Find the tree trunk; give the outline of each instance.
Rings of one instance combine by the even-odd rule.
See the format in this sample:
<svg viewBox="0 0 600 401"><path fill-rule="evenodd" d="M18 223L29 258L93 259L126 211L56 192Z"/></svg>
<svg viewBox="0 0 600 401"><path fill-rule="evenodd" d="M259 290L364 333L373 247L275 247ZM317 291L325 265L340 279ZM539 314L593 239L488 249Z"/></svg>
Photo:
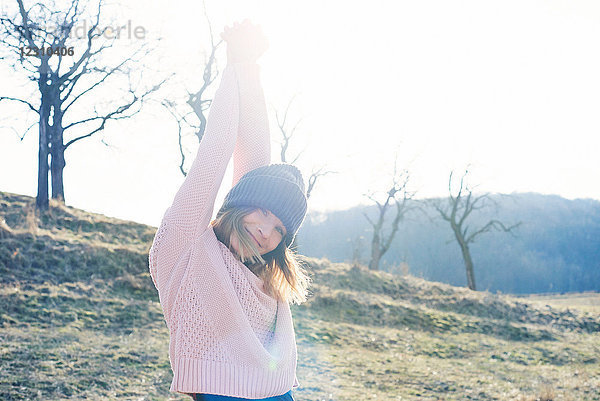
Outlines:
<svg viewBox="0 0 600 401"><path fill-rule="evenodd" d="M48 157L48 128L47 123L49 115L49 108L42 103L40 110L39 135L38 166L38 187L36 199L36 208L39 210L48 210L49 206L48 189L48 176L49 172Z"/></svg>
<svg viewBox="0 0 600 401"><path fill-rule="evenodd" d="M476 291L476 287L474 273L473 264L468 246L468 245L461 242L461 249L466 269L467 281L469 289Z"/></svg>
<svg viewBox="0 0 600 401"><path fill-rule="evenodd" d="M51 158L51 169L52 191L52 198L64 203L63 171L65 166L64 151L62 128L63 127L57 126L54 129L52 137Z"/></svg>
<svg viewBox="0 0 600 401"><path fill-rule="evenodd" d="M451 227L458 242L461 249L462 254L464 262L466 268L467 282L468 288L474 291L476 291L474 272L472 260L468 246L462 233L462 228L452 221L451 222Z"/></svg>
<svg viewBox="0 0 600 401"><path fill-rule="evenodd" d="M56 84L51 87L50 100L52 104L53 115L52 116L51 147L50 151L51 155L51 166L52 198L64 204L63 170L65 166L63 135L63 112L61 108L60 93ZM58 83L58 75L51 73L52 80Z"/></svg>
<svg viewBox="0 0 600 401"><path fill-rule="evenodd" d="M379 265L382 254L381 255L380 239L379 235L376 233L373 237L371 251L371 260L369 264L369 269L372 270L379 270Z"/></svg>
<svg viewBox="0 0 600 401"><path fill-rule="evenodd" d="M39 121L38 180L38 189L36 199L36 209L43 211L49 208L48 188L49 172L49 165L48 161L49 153L49 146L51 133L49 127L49 123L51 103L48 94L49 89L48 80L48 57L41 57L41 63L38 69L39 73L38 86L41 96L40 100Z"/></svg>

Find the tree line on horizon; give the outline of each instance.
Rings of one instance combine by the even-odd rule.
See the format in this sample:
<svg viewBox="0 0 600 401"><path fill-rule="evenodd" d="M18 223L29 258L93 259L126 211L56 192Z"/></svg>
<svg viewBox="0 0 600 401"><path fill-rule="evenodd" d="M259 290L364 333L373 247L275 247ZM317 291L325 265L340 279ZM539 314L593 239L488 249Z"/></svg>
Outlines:
<svg viewBox="0 0 600 401"><path fill-rule="evenodd" d="M478 284L478 289L520 294L531 293L600 291L600 201L589 199L569 200L556 195L544 195L536 193L516 193L509 195L491 194L498 207L485 209L473 216L473 224L480 227L494 219L521 223L510 236L498 231L490 232L475 241L471 247ZM464 263L451 228L441 219L431 219L424 210L415 207L406 214L388 251L382 258L381 270L397 274L407 274L459 286L466 286ZM366 266L369 262L369 243L373 230L364 218L365 206L358 206L347 210L310 214L298 234L301 253L311 257L326 258L334 262L358 263ZM366 206L367 212L376 213L376 206ZM391 229L389 221L385 229ZM431 216L436 211L430 209Z"/></svg>

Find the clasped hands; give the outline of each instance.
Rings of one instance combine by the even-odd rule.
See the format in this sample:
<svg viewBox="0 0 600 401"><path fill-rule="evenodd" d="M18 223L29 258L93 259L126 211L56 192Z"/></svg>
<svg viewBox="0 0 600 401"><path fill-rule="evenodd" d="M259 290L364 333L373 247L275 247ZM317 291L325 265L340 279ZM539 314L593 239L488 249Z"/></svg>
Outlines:
<svg viewBox="0 0 600 401"><path fill-rule="evenodd" d="M260 26L252 23L247 19L240 23L236 22L231 26L226 26L220 36L227 44L227 57L228 63L249 62L255 62L268 48L268 41Z"/></svg>

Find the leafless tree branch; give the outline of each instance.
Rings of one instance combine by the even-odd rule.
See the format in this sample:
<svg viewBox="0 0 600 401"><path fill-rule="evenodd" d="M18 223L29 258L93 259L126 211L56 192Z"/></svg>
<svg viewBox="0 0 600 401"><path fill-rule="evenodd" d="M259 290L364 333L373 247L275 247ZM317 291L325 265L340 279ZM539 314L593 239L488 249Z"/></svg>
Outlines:
<svg viewBox="0 0 600 401"><path fill-rule="evenodd" d="M152 93L158 90L168 79L168 77L139 96L135 92L131 90L132 98L129 102L118 107L117 109L102 116L97 116L76 122L77 124L87 122L100 120L101 122L97 128L86 134L77 137L67 142L64 146L65 149L77 141L89 137L98 132L103 130L107 121L112 120L117 120L127 118L129 118L140 111L140 107L139 109L130 114L125 114L133 105L137 103L141 106L145 98L149 96ZM75 123L65 127L65 131L70 126L76 125Z"/></svg>
<svg viewBox="0 0 600 401"><path fill-rule="evenodd" d="M307 199L310 199L310 197L318 179L329 174L336 174L337 172L329 170L325 170L326 166L323 166L316 170L313 170L310 175L308 181L308 189L307 187L306 195Z"/></svg>
<svg viewBox="0 0 600 401"><path fill-rule="evenodd" d="M12 97L2 96L1 98L0 96L0 101L5 100L9 100L19 102L25 104L33 111L39 114L39 110L36 108L29 102L25 100L17 98Z"/></svg>

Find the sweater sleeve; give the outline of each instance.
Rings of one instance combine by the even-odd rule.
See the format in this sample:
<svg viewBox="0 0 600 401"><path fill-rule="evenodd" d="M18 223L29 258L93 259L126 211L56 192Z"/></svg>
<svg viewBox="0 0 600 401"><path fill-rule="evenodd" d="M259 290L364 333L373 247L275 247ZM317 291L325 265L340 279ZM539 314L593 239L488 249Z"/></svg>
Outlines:
<svg viewBox="0 0 600 401"><path fill-rule="evenodd" d="M264 98L258 77L259 67L254 63L237 63L229 65L224 69L220 85L214 96L208 117L206 131L199 145L196 156L184 181L175 196L171 206L166 211L149 252L149 265L152 278L159 292L170 293L170 290L164 291L166 285L174 286L172 290L176 291L177 284L173 279L173 269L177 260L193 238L205 232L209 225L216 197L228 164L235 148L234 169L239 178L247 171L264 164L268 164L270 155L268 123Z"/></svg>
<svg viewBox="0 0 600 401"><path fill-rule="evenodd" d="M220 85L214 96L207 121L206 130L198 148L197 154L183 183L175 195L173 202L165 217L169 222L173 224L186 236L192 237L201 233L208 228L213 211L215 200L229 161L233 152L237 135L239 119L239 91L237 78L234 65L228 65L224 70Z"/></svg>
<svg viewBox="0 0 600 401"><path fill-rule="evenodd" d="M260 67L255 63L244 63L237 65L240 67L238 72L240 97L240 113L238 135L233 157L234 164L233 185L247 172L270 163L270 138L269 125L266 104L260 78Z"/></svg>

